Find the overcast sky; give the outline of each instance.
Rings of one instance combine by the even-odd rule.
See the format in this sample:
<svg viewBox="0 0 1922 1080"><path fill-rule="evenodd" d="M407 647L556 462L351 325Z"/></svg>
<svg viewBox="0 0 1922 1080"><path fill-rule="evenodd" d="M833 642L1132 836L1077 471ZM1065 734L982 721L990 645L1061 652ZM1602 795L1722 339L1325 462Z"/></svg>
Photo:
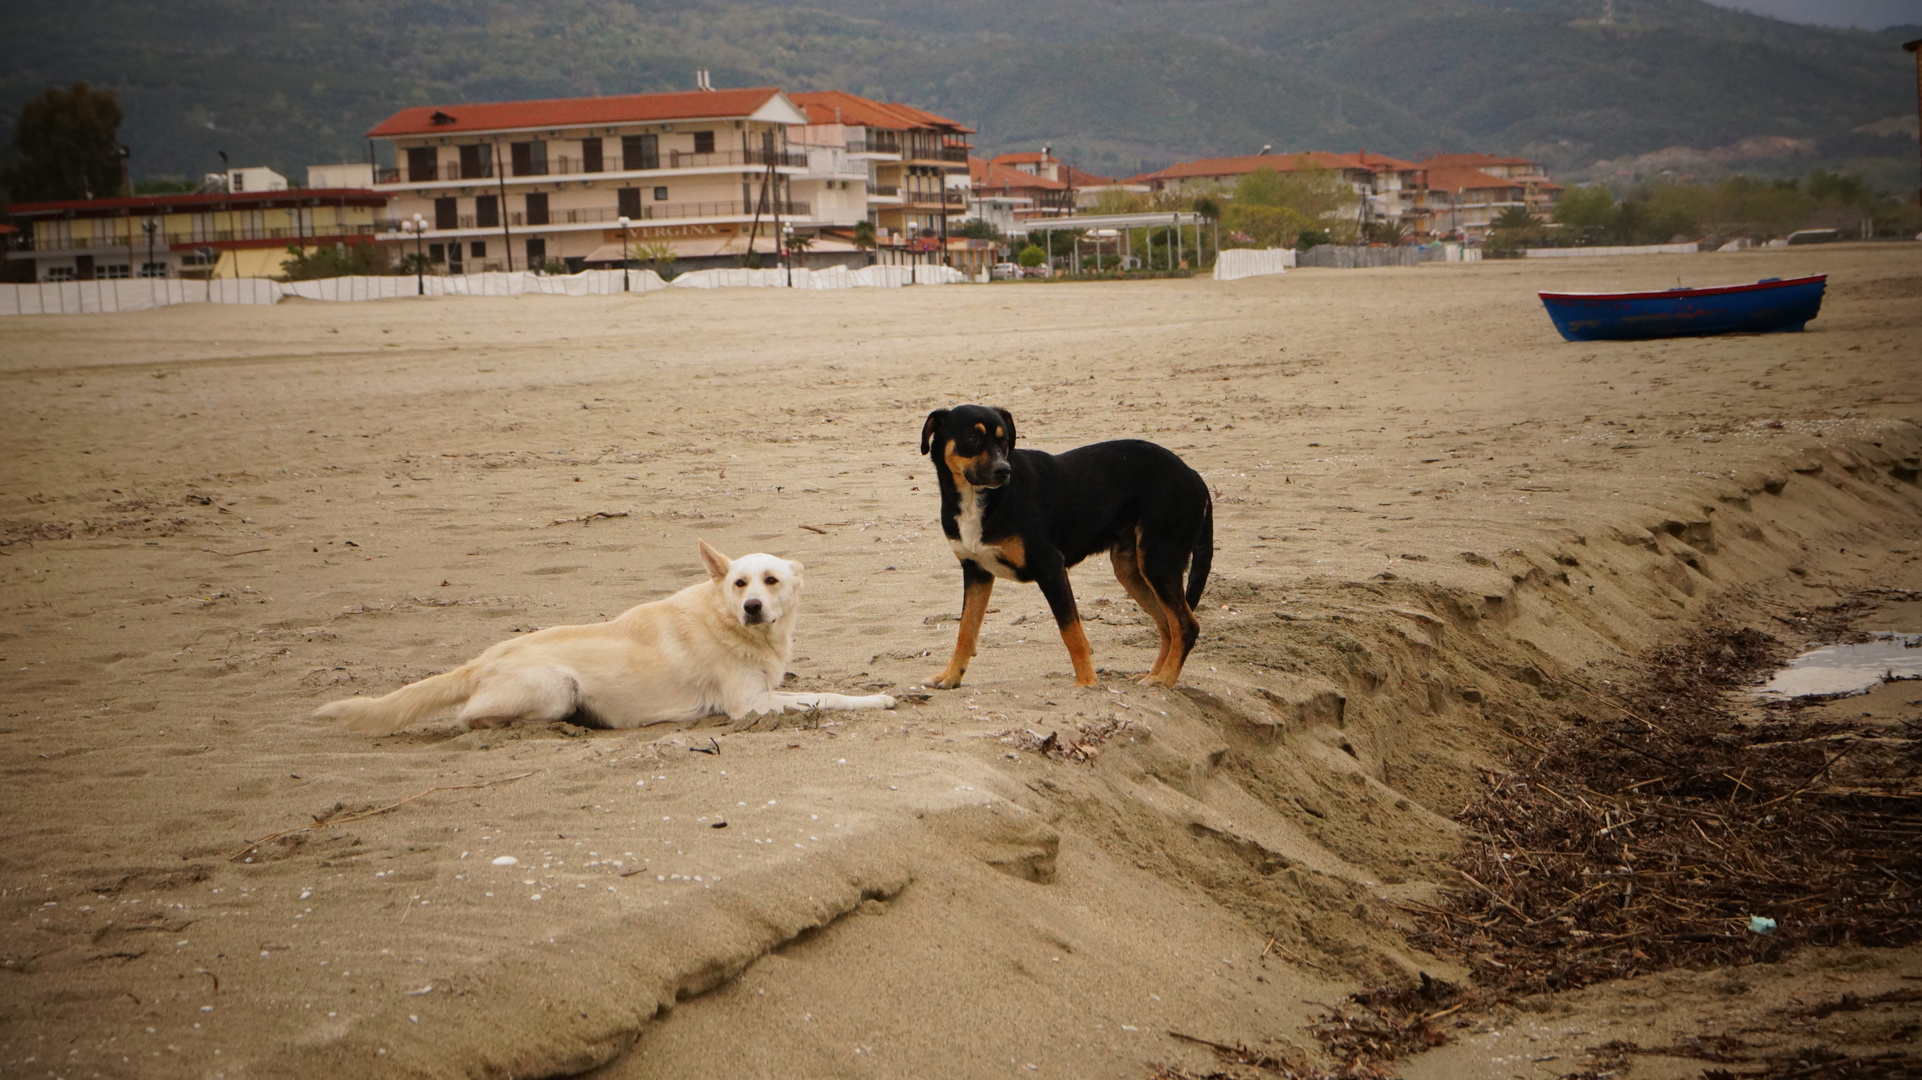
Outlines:
<svg viewBox="0 0 1922 1080"><path fill-rule="evenodd" d="M1882 29L1890 26L1922 24L1922 0L1707 0L1719 6L1741 9L1796 22L1833 26L1851 26L1866 29Z"/></svg>

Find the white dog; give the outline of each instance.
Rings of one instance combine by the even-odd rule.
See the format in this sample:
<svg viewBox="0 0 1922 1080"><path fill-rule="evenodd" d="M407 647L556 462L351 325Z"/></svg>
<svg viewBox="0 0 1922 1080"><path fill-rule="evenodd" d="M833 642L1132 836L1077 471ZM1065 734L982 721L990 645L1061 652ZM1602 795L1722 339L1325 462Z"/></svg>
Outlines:
<svg viewBox="0 0 1922 1080"><path fill-rule="evenodd" d="M732 561L703 541L699 550L711 578L664 599L636 606L609 622L553 627L501 643L452 671L426 678L377 699L349 698L324 705L313 714L318 719L343 719L356 730L391 734L448 707L459 706L456 718L470 729L505 725L515 720L550 721L570 718L595 726L625 729L659 722L690 721L721 711L731 718L790 709L893 709L896 699L886 695L797 694L777 692L790 655L801 586L801 563L757 553Z"/></svg>

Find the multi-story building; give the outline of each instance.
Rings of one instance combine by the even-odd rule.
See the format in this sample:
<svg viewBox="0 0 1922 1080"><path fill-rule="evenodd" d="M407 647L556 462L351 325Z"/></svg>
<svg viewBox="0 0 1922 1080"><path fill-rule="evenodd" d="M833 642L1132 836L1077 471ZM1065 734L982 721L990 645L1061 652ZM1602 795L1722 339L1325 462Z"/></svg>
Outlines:
<svg viewBox="0 0 1922 1080"><path fill-rule="evenodd" d="M1331 170L1352 186L1359 200L1356 210L1359 223L1383 220L1411 223L1421 182L1421 165L1366 151L1349 154L1318 152L1275 154L1265 148L1257 154L1180 163L1131 179L1155 191L1169 190L1195 193L1232 188L1242 176L1264 169L1287 172L1310 168Z"/></svg>
<svg viewBox="0 0 1922 1080"><path fill-rule="evenodd" d="M662 244L683 264L733 263L750 249L771 256L782 229L814 225L813 206L792 190L809 172L809 153L789 141L789 130L808 119L779 88L761 87L570 99L409 107L369 131L369 137L391 145L396 166L380 170L373 190L392 198L392 228L381 239L415 246L412 224L418 216L424 228L419 240L433 263L451 272L613 264Z"/></svg>
<svg viewBox="0 0 1922 1080"><path fill-rule="evenodd" d="M866 219L874 224L882 261L940 258L946 249L950 222L965 212L965 194L950 187L950 175L967 175L970 129L957 122L905 104L880 102L843 91L796 93L792 100L806 113L809 145L843 145L848 165L865 173Z"/></svg>
<svg viewBox="0 0 1922 1080"><path fill-rule="evenodd" d="M374 242L386 196L361 188L287 189L234 191L15 204L6 210L21 227L24 241L6 254L9 260L31 260L38 281L79 281L141 277L268 277L280 274L290 244L309 250L324 246Z"/></svg>
<svg viewBox="0 0 1922 1080"><path fill-rule="evenodd" d="M1509 181L1520 190L1520 202L1536 218L1546 220L1564 188L1550 180L1538 163L1520 157L1504 157L1481 153L1438 154L1421 163L1421 168L1430 175L1429 185L1439 190L1474 190L1461 188L1462 183L1476 183L1466 172L1478 172L1497 179ZM1444 172L1457 185L1452 188L1431 178Z"/></svg>

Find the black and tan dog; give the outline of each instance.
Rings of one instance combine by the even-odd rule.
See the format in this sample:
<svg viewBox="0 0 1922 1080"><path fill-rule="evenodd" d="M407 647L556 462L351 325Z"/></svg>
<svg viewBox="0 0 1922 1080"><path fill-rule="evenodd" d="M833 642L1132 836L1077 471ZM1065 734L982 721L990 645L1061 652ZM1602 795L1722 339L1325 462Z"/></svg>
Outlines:
<svg viewBox="0 0 1922 1080"><path fill-rule="evenodd" d="M1118 581L1158 625L1161 651L1142 682L1174 686L1199 633L1194 611L1205 586L1213 551L1212 502L1204 479L1171 451L1141 439L1100 442L1057 455L1015 448L1015 423L1006 409L970 405L930 412L923 427L921 449L933 459L942 494L942 528L961 563L964 576L964 605L956 648L947 667L925 683L947 689L960 684L974 651L996 576L1038 585L1047 599L1071 658L1077 685L1094 686L1095 673L1067 570L1096 552L1109 552Z"/></svg>

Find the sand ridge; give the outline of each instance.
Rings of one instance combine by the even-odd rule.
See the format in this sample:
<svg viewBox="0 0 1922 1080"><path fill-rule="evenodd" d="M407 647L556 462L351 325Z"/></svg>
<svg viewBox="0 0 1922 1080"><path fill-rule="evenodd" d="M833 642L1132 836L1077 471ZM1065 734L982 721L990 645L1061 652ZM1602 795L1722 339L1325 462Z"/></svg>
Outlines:
<svg viewBox="0 0 1922 1080"><path fill-rule="evenodd" d="M6 771L0 1069L11 1075L550 1075L611 1062L609 1075L1142 1075L1152 1062L1208 1060L1165 1032L1248 1041L1289 1031L1347 985L1439 964L1400 943L1392 908L1435 888L1477 766L1499 762L1571 678L1598 679L1730 589L1765 581L1815 597L1913 575L1920 251L1870 245L1711 257L1310 272L1226 284L1006 285L792 296L769 292L170 309L125 316L13 319L0 326L0 376L16 402L0 499ZM1136 688L1156 635L1103 565L1074 575L1103 685L1078 690L1038 592L1002 582L966 683L893 711L597 734L559 726L463 734L443 724L375 741L307 721L312 705L346 692L382 693L534 627L602 618L697 578L696 540L801 559L809 569L793 672L801 689L898 693L942 664L962 598L917 435L928 409L969 401L1006 405L1035 448L1138 435L1177 449L1215 489L1218 550L1197 651L1175 692ZM1736 281L1827 269L1831 298L1807 335L1572 346L1555 337L1531 290L1660 285L1677 272ZM1068 762L1026 750L1028 732L1086 739L1090 752Z"/></svg>

